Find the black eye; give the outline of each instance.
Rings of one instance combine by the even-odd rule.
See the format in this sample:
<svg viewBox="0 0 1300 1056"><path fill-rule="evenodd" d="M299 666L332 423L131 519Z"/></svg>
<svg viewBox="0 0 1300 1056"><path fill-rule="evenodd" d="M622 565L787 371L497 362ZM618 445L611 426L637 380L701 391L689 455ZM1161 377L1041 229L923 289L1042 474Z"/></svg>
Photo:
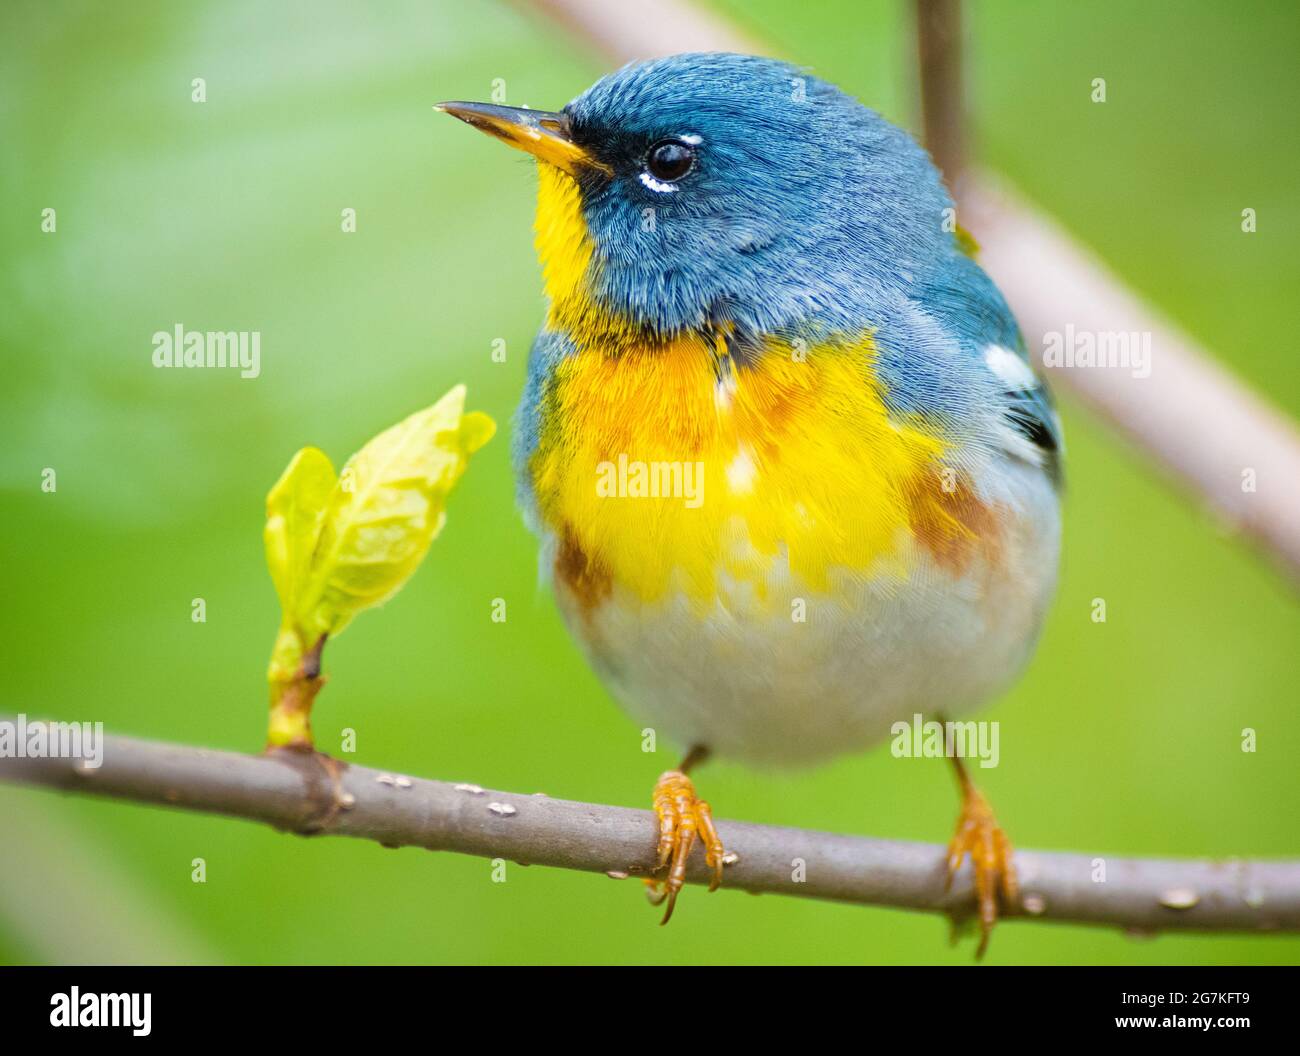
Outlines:
<svg viewBox="0 0 1300 1056"><path fill-rule="evenodd" d="M665 140L652 147L647 157L647 166L650 173L655 179L664 182L673 182L685 176L692 168L695 156L693 148L687 144L678 140Z"/></svg>

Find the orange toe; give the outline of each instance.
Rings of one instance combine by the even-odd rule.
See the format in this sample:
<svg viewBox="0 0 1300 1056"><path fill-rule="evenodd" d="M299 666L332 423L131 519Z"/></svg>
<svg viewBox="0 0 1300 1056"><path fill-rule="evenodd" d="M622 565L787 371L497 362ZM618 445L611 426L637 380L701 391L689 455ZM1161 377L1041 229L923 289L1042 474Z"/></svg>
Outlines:
<svg viewBox="0 0 1300 1056"><path fill-rule="evenodd" d="M982 957L987 948L993 928L998 918L998 894L1005 906L1014 906L1018 901L1019 891L1010 841L997 823L992 809L986 798L969 782L963 785L962 809L948 850L947 881L948 887L968 854L971 860L979 912L980 940L976 953L977 960Z"/></svg>
<svg viewBox="0 0 1300 1056"><path fill-rule="evenodd" d="M655 906L667 902L661 924L666 924L672 916L677 896L685 882L687 862L697 839L703 844L706 864L712 872L709 891L716 890L722 879L724 848L715 828L708 803L698 798L691 779L683 771L669 771L660 776L654 791L653 807L659 822L656 871L666 875L646 880L648 896Z"/></svg>

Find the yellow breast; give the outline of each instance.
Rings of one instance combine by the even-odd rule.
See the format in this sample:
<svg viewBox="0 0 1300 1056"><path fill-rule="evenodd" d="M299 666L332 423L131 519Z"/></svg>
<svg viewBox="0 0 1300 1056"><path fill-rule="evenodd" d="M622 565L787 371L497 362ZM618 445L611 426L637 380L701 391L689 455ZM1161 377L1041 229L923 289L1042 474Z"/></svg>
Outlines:
<svg viewBox="0 0 1300 1056"><path fill-rule="evenodd" d="M649 601L672 587L706 599L718 589L719 576L751 585L761 597L773 559L784 553L792 572L814 590L826 590L830 569L869 570L887 561L896 575L900 547L919 525L952 536L964 530L942 499L943 442L919 428L892 423L873 380L869 345L812 351L802 360L795 349L770 345L754 363L715 366L717 351L690 337L664 346L626 350L615 356L584 350L560 363L543 399L539 445L530 469L542 518L589 577L597 572Z"/></svg>

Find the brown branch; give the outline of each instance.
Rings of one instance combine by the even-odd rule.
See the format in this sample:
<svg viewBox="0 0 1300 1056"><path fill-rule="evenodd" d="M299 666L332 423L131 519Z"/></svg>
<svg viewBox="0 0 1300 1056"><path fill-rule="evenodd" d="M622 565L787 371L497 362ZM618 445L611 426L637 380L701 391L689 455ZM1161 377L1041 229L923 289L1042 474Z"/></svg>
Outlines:
<svg viewBox="0 0 1300 1056"><path fill-rule="evenodd" d="M1300 584L1300 473L1300 435L1289 420L1215 362L1211 355L1154 313L1048 219L970 174L961 179L962 222L982 243L981 259L1017 314L1032 355L1041 366L1045 335L1078 332L1151 335L1151 375L1142 379L1118 368L1050 369L1055 386L1074 394L1153 458L1178 482L1207 503L1227 527L1252 538L1296 584ZM775 52L685 0L660 0L648 5L615 5L602 0L535 0L527 6L541 9L617 63L689 50L723 50L767 55ZM931 147L943 165L955 165L960 160L960 70L940 67L939 58L954 56L960 28L952 24L956 3L934 0L920 6L949 20L948 28L920 26L919 42L932 58L921 66L928 79L923 95L928 130L940 138ZM1243 473L1255 483L1252 491L1243 486Z"/></svg>
<svg viewBox="0 0 1300 1056"><path fill-rule="evenodd" d="M123 737L106 737L101 766L92 770L76 759L0 759L0 780L54 788L259 821L298 834L335 834L372 840L389 847L410 846L621 876L646 875L652 867L658 827L651 812L480 789L476 786L412 778L287 750L257 756L163 744ZM1024 902L1005 915L1151 931L1170 929L1300 931L1300 862L1146 860L1021 850L1015 856ZM968 864L950 892L944 893L945 847L719 820L718 831L738 860L727 867L723 888L966 915L972 902ZM708 881L699 855L687 877L695 884Z"/></svg>
<svg viewBox="0 0 1300 1056"><path fill-rule="evenodd" d="M961 0L915 0L918 60L924 143L956 198L965 159L965 122L964 117L961 54Z"/></svg>

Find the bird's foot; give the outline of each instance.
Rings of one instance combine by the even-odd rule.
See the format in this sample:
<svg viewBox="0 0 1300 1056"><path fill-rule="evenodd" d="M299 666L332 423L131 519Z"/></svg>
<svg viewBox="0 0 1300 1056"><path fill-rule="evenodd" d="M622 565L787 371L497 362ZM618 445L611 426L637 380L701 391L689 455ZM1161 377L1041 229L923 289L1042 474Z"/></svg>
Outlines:
<svg viewBox="0 0 1300 1056"><path fill-rule="evenodd" d="M965 857L970 856L978 905L980 936L975 959L981 959L987 948L993 927L998 918L998 894L1007 907L1017 904L1019 892L1010 841L997 823L990 803L968 779L962 782L962 807L955 832L949 844L945 890L949 888Z"/></svg>
<svg viewBox="0 0 1300 1056"><path fill-rule="evenodd" d="M721 884L725 850L714 826L709 805L697 797L692 781L682 770L667 771L658 778L653 797L653 807L659 821L656 872L668 871L664 877L646 879L647 896L654 905L667 904L661 924L667 924L672 915L677 895L685 883L687 860L698 837L703 843L706 864L712 872L709 890L714 891Z"/></svg>

